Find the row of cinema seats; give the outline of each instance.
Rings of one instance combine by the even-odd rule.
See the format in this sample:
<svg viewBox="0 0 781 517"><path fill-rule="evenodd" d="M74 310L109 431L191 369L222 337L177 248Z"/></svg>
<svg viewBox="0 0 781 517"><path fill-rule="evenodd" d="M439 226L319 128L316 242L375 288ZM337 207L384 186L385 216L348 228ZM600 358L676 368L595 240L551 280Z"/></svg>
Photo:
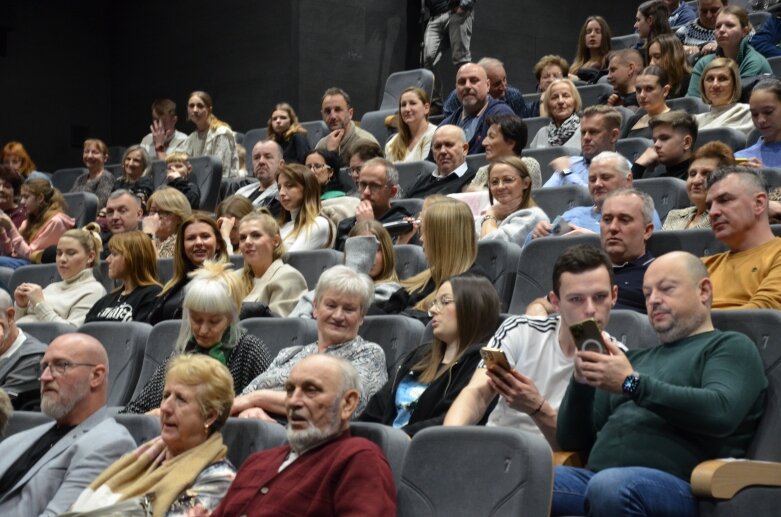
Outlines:
<svg viewBox="0 0 781 517"><path fill-rule="evenodd" d="M352 423L351 432L377 443L388 459L397 483L399 515L408 516L458 515L533 516L548 516L551 495L552 463L551 451L541 438L510 429L475 427L446 428L438 427L420 431L411 442L402 431L377 424ZM781 426L781 339L777 331L781 323L781 312L769 310L748 310L744 311L713 311L715 328L741 332L749 336L759 349L769 383L764 416L749 449L748 459L781 462L781 449L776 445ZM700 516L770 515L775 513L781 501L781 479L765 479L762 486L753 486L737 491L738 484L746 480L746 476L708 475L709 467L695 469L692 479L693 489L700 498ZM232 462L238 466L253 452L281 444L285 439L281 427L263 422L230 418L223 432ZM607 329L632 349L657 344L646 317L628 311L614 311ZM159 425L155 418L142 415L119 415L118 419L140 443L159 434ZM9 435L47 421L41 413L21 412L14 413L9 426ZM775 473L779 465L765 465L766 472ZM741 467L740 462L727 462L726 468Z"/></svg>

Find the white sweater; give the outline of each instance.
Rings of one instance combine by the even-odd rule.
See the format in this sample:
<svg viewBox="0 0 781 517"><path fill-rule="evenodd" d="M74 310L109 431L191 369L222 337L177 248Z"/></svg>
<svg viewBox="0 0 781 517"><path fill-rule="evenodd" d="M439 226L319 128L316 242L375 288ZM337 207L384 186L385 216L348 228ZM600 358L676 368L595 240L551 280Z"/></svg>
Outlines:
<svg viewBox="0 0 781 517"><path fill-rule="evenodd" d="M32 310L28 311L29 306L23 307L15 306L16 311L15 318L17 323L48 322L66 323L75 327L82 325L88 312L99 299L106 295L106 291L102 284L95 279L91 269L86 269L69 280L52 283L43 289L44 300L35 305Z"/></svg>

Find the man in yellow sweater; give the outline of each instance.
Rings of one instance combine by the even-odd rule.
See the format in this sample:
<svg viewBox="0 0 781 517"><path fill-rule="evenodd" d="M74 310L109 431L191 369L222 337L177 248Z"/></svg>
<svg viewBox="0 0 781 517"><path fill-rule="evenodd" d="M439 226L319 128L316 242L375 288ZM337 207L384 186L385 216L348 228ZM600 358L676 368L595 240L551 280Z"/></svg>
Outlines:
<svg viewBox="0 0 781 517"><path fill-rule="evenodd" d="M727 167L712 173L708 178L706 204L714 235L730 249L726 252L703 258L714 286L713 309L737 308L753 309L758 308L781 309L781 238L774 237L769 224L767 186L757 171L743 167Z"/></svg>

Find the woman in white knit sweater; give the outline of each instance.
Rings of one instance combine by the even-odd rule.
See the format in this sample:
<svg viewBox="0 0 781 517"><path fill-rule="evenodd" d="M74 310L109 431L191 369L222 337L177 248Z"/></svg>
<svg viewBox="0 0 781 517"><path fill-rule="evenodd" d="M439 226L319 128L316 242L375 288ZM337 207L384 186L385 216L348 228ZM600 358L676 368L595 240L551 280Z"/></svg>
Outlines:
<svg viewBox="0 0 781 517"><path fill-rule="evenodd" d="M105 288L95 278L92 268L96 268L102 247L101 240L97 225L91 223L83 229L75 229L65 232L58 242L56 264L62 281L53 283L45 287L31 283L23 283L16 288L14 294L17 323L44 322L53 322L64 323L77 327L84 323L86 315L95 302L106 294Z"/></svg>
<svg viewBox="0 0 781 517"><path fill-rule="evenodd" d="M729 127L739 130L747 136L754 128L748 104L738 102L741 94L741 83L739 70L737 64L732 59L724 57L716 57L703 70L700 80L700 90L702 99L705 103L710 105L710 111L695 115L699 130L722 127Z"/></svg>

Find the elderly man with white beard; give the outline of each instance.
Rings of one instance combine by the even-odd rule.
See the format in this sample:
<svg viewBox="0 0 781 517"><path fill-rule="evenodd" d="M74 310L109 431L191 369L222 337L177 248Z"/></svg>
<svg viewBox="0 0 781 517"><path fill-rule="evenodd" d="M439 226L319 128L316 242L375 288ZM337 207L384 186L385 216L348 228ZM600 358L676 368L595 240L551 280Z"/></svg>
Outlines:
<svg viewBox="0 0 781 517"><path fill-rule="evenodd" d="M285 384L288 445L256 453L245 461L225 497L212 516L245 515L249 517L287 515L324 517L342 515L383 516L396 514L396 492L390 468L380 449L370 441L350 435L349 424L360 398L360 379L354 367L344 359L320 353L307 357L294 366Z"/></svg>
<svg viewBox="0 0 781 517"><path fill-rule="evenodd" d="M55 421L11 436L0 442L0 514L5 517L38 515L53 516L65 512L83 490L104 470L123 454L135 448L136 444L127 429L109 417L106 406L108 386L108 357L102 344L94 338L84 334L70 333L60 336L51 342L40 364L41 410Z"/></svg>

